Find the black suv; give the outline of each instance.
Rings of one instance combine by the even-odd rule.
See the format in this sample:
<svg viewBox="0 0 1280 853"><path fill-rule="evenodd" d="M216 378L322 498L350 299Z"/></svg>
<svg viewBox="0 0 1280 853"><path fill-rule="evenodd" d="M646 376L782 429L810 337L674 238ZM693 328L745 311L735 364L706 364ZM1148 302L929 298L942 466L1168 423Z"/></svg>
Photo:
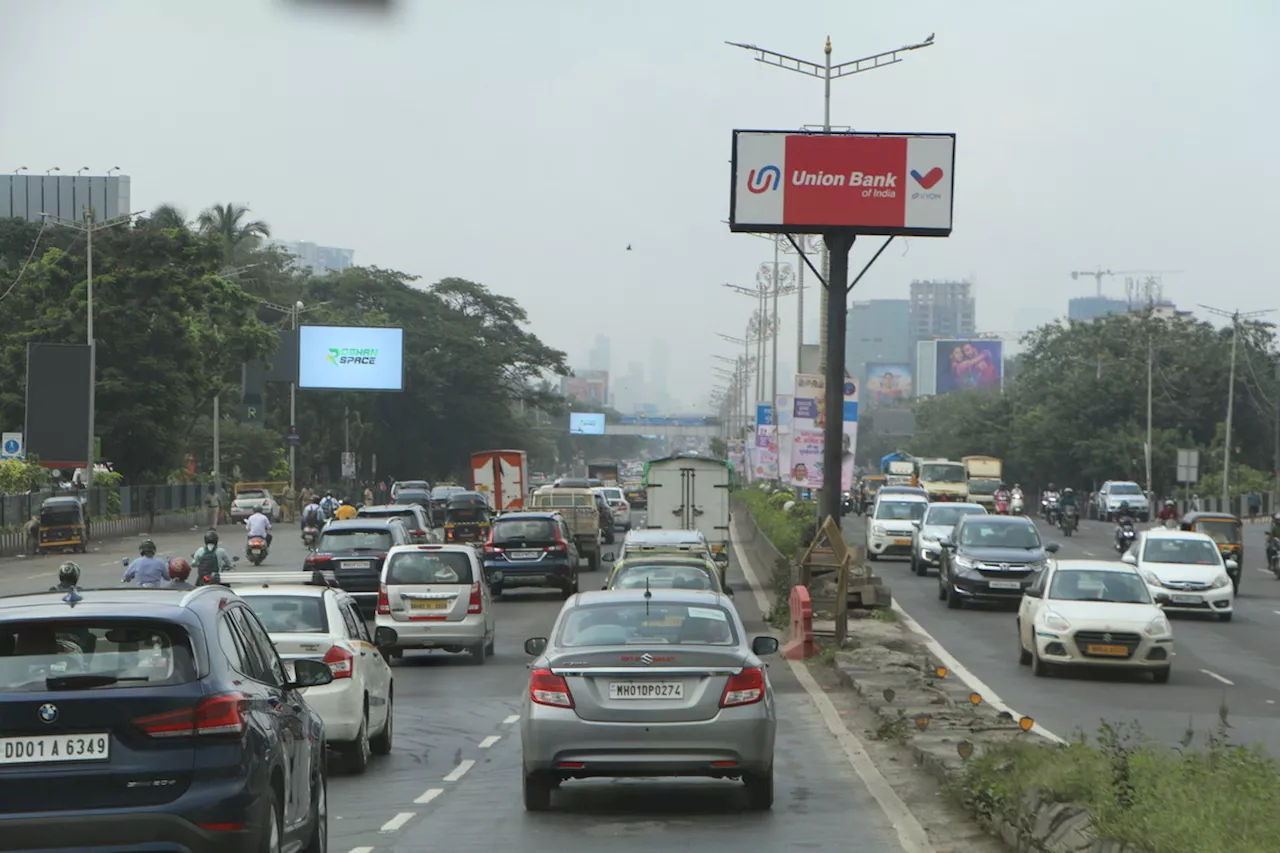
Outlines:
<svg viewBox="0 0 1280 853"><path fill-rule="evenodd" d="M366 617L372 619L376 612L382 566L390 549L397 546L412 544L410 535L399 519L356 518L331 522L324 527L315 552L306 557L305 568L330 572L338 585L355 599Z"/></svg>
<svg viewBox="0 0 1280 853"><path fill-rule="evenodd" d="M327 846L326 742L323 721L306 703L299 689L331 683L334 675L322 661L298 660L290 677L253 611L232 590L213 585L191 591L129 588L0 597L0 832L5 850L180 850L207 853L290 848L317 853Z"/></svg>
<svg viewBox="0 0 1280 853"><path fill-rule="evenodd" d="M1046 566L1049 555L1058 552L1059 543L1043 543L1033 521L1022 516L966 515L961 518L950 535L943 540L939 574L939 599L945 601L950 609L958 609L967 601L1020 601L1023 592Z"/></svg>

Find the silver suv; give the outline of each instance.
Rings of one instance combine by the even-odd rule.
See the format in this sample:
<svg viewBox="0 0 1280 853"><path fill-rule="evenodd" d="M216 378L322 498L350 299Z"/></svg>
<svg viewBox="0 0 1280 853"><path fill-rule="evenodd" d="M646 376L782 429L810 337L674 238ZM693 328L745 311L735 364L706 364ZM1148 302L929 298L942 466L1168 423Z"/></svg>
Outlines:
<svg viewBox="0 0 1280 853"><path fill-rule="evenodd" d="M1099 519L1105 521L1113 520L1120 510L1123 504L1127 503L1131 516L1146 523L1151 517L1151 510L1149 501L1139 485L1132 481L1108 481L1103 484L1098 493L1096 510Z"/></svg>

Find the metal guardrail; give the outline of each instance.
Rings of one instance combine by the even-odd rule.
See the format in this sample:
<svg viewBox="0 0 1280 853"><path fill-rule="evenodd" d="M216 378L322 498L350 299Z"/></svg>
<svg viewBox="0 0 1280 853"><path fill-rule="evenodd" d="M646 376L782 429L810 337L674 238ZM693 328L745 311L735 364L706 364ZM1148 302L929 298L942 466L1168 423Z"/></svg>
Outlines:
<svg viewBox="0 0 1280 853"><path fill-rule="evenodd" d="M91 520L110 515L114 517L142 516L147 514L147 492L154 488L154 511L158 514L182 510L203 508L203 500L208 492L208 484L183 484L148 486L98 487L80 490L49 490L0 496L0 528L20 529L33 515L38 515L41 503L47 498L57 496L79 496L86 500Z"/></svg>

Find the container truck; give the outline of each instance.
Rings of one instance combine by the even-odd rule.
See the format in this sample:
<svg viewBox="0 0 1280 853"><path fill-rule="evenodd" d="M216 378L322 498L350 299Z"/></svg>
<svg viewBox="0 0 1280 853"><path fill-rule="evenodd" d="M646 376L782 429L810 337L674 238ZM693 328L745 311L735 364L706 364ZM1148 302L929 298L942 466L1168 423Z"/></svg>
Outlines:
<svg viewBox="0 0 1280 853"><path fill-rule="evenodd" d="M616 487L620 485L619 464L615 461L600 460L588 463L587 479L598 479L602 485Z"/></svg>
<svg viewBox="0 0 1280 853"><path fill-rule="evenodd" d="M646 526L650 529L674 529L697 530L703 533L718 561L728 560L729 532L729 498L733 480L732 467L726 460L689 453L651 461L646 464L643 481L647 499Z"/></svg>
<svg viewBox="0 0 1280 853"><path fill-rule="evenodd" d="M485 495L494 513L517 511L524 508L526 495L527 453L521 450L490 450L473 453L471 459L473 486L475 491Z"/></svg>
<svg viewBox="0 0 1280 853"><path fill-rule="evenodd" d="M983 505L994 512L994 494L1002 482L1002 460L994 457L978 456L965 456L961 461L964 467L968 484L969 501Z"/></svg>

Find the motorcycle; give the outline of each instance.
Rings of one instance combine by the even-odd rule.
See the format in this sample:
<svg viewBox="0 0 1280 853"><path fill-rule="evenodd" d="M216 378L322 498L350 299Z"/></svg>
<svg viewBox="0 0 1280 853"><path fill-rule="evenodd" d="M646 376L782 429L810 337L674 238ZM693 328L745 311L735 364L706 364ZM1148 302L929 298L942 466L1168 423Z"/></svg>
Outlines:
<svg viewBox="0 0 1280 853"><path fill-rule="evenodd" d="M1060 508L1057 498L1046 498L1042 500L1042 514L1046 521L1052 526L1057 526L1060 519Z"/></svg>
<svg viewBox="0 0 1280 853"><path fill-rule="evenodd" d="M1179 523L1177 519L1173 518L1167 518L1162 521L1162 526L1166 529L1178 529Z"/></svg>
<svg viewBox="0 0 1280 853"><path fill-rule="evenodd" d="M1117 528L1116 535L1115 550L1122 555L1127 552L1136 539L1136 532L1131 524L1122 524Z"/></svg>
<svg viewBox="0 0 1280 853"><path fill-rule="evenodd" d="M257 566L262 564L266 557L268 552L268 547L264 537L254 536L250 536L246 544L246 556L253 565Z"/></svg>
<svg viewBox="0 0 1280 853"><path fill-rule="evenodd" d="M1023 515L1025 509L1023 496L1020 494L1016 494L1012 496L1010 507L1010 513L1014 515Z"/></svg>
<svg viewBox="0 0 1280 853"><path fill-rule="evenodd" d="M843 493L841 507L842 514L848 514L854 511L855 507L854 499L851 493L847 491Z"/></svg>
<svg viewBox="0 0 1280 853"><path fill-rule="evenodd" d="M996 497L994 500L995 512L999 515L1006 515L1010 514L1010 500L1003 497Z"/></svg>
<svg viewBox="0 0 1280 853"><path fill-rule="evenodd" d="M1268 536L1266 551L1268 563L1268 567L1279 580L1280 578L1280 541L1273 537Z"/></svg>
<svg viewBox="0 0 1280 853"><path fill-rule="evenodd" d="M1064 535L1070 537L1078 527L1078 509L1074 506L1066 506L1061 513L1060 527Z"/></svg>
<svg viewBox="0 0 1280 853"><path fill-rule="evenodd" d="M319 530L313 526L307 526L302 533L302 540L309 552L313 553L316 551L316 547L319 535Z"/></svg>

